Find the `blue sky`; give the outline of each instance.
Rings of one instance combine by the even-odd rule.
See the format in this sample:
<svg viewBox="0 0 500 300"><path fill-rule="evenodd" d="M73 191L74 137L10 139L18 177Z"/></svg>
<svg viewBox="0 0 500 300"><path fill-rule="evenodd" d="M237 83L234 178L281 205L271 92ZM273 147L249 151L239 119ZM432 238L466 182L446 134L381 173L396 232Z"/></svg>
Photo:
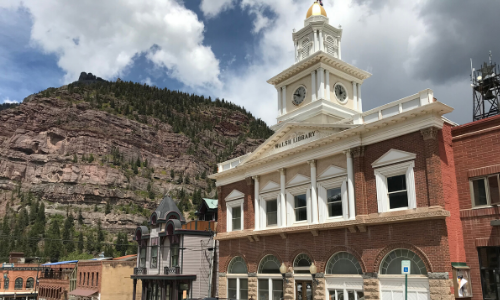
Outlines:
<svg viewBox="0 0 500 300"><path fill-rule="evenodd" d="M70 2L63 0L0 0L0 102L20 101L31 94L52 86L57 87L77 79L81 71L91 72L108 80L122 79L226 99L245 107L270 125L275 124L276 90L265 81L293 63L292 28L302 28L307 9L314 1L306 0L156 0L127 1L119 0ZM476 66L488 59L488 51L492 49L494 58L500 56L500 42L482 33L489 28L500 28L500 22L493 12L500 11L500 2L491 0L477 1L458 0L454 1L334 0L323 0L331 25L343 27L342 59L374 75L363 84L363 108L367 110L418 92L426 88L433 88L435 97L456 109L447 117L461 124L471 120L470 57Z"/></svg>

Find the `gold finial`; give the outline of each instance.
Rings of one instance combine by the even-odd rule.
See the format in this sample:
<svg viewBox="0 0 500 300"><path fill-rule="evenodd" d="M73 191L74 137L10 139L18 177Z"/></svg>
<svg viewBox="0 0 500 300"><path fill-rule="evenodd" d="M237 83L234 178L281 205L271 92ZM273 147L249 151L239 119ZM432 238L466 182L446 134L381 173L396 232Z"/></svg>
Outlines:
<svg viewBox="0 0 500 300"><path fill-rule="evenodd" d="M327 15L325 9L317 2L319 1L315 1L311 7L309 9L306 16L306 19L312 16L319 15L323 15L323 16L327 17Z"/></svg>

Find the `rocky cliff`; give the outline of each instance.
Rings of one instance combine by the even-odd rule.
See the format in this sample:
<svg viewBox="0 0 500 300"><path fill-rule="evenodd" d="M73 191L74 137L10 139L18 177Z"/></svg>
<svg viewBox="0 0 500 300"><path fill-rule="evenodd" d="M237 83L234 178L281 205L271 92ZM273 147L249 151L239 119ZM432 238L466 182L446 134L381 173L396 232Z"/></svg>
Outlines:
<svg viewBox="0 0 500 300"><path fill-rule="evenodd" d="M44 202L47 214L65 214L69 211L81 211L86 224L91 224L98 219L103 220L103 227L110 230L132 229L143 222L162 196L167 193L178 199L186 216L192 215L194 197L202 195L213 198L216 192L215 184L205 177L214 171L218 162L250 152L272 133L266 125L241 108L222 100L213 101L199 96L127 82L108 82L83 76L83 81L59 88L53 88L27 97L21 105L0 111L0 219L6 212L6 208L19 209L22 198L28 193Z"/></svg>

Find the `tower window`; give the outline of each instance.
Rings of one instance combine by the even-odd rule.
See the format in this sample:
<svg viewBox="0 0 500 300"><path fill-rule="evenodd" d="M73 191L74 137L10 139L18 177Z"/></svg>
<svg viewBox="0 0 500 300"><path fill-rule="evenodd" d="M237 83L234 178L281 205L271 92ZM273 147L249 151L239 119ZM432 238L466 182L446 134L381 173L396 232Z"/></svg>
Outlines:
<svg viewBox="0 0 500 300"><path fill-rule="evenodd" d="M331 56L337 57L337 51L338 47L337 40L330 36L327 36L326 40L325 41L325 45L326 51L327 53L333 55Z"/></svg>

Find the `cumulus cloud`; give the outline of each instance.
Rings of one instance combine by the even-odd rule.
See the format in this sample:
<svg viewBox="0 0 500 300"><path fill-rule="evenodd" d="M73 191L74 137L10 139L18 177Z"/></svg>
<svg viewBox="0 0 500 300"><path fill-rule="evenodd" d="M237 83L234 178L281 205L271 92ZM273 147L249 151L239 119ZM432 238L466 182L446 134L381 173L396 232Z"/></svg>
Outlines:
<svg viewBox="0 0 500 300"><path fill-rule="evenodd" d="M221 87L219 62L210 48L203 44L204 25L193 12L184 7L180 2L173 0L154 0L132 1L110 0L103 1L27 0L1 0L0 7L14 9L25 7L32 15L33 25L31 32L31 42L46 53L52 53L58 55L58 64L66 73L65 82L75 80L82 71L91 72L103 78L110 78L121 75L133 62L135 57L145 54L148 59L158 66L167 68L168 75L191 87L203 86L208 87Z"/></svg>
<svg viewBox="0 0 500 300"><path fill-rule="evenodd" d="M200 9L201 9L205 17L211 18L219 14L219 13L229 9L233 7L234 3L234 0L202 0L200 5Z"/></svg>
<svg viewBox="0 0 500 300"><path fill-rule="evenodd" d="M20 103L20 101L14 100L12 100L7 97L8 98L6 98L1 102L11 104L16 103Z"/></svg>

